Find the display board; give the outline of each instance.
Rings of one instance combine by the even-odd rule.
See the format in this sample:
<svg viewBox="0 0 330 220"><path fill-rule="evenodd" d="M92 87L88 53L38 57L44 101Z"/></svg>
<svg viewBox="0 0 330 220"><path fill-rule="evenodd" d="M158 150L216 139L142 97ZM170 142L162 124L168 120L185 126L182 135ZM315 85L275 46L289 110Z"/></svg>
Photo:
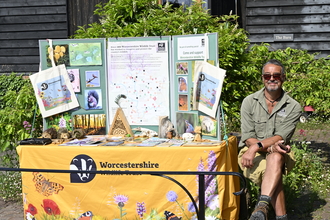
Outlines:
<svg viewBox="0 0 330 220"><path fill-rule="evenodd" d="M203 34L174 36L119 38L109 38L107 44L105 39L79 39L53 40L54 57L56 65L65 64L71 82L80 106L62 114L52 116L45 119L45 128L54 127L58 128L60 123L66 123L68 129L77 128L83 128L88 130L87 134L107 134L113 119L116 109L120 107L123 111L131 128L143 127L158 132L161 127L166 127L169 121L177 134L190 133L195 133L196 126L200 126L202 138L220 140L221 138L219 102L220 95L216 91L221 92L222 80L216 79L221 85L216 88L208 87L206 83L198 84L202 81L195 75L195 71L203 75L206 68L217 78L218 64L218 33ZM51 67L51 63L49 59L49 43L45 40L40 40L40 53L41 71ZM197 98L196 89L198 85L204 92L200 94L205 102L206 110L210 110L210 113L201 110L196 103ZM224 78L225 69L220 71Z"/></svg>
<svg viewBox="0 0 330 220"><path fill-rule="evenodd" d="M124 109L125 114L129 122L132 127L145 127L159 132L160 121L159 117L167 116L174 125L177 133L181 134L189 132L195 127L199 125L202 127L202 135L208 139L220 140L220 122L214 117L210 117L192 106L193 100L195 61L204 61L209 63L214 66L218 66L218 36L216 32L209 34L172 36L152 37L118 38L112 38L108 39L108 65L109 103L110 119L119 106L113 101L121 94L125 95L126 99L122 101L120 107ZM218 106L215 106L218 117L219 113ZM166 87L169 81L169 88Z"/></svg>
<svg viewBox="0 0 330 220"><path fill-rule="evenodd" d="M45 118L44 123L46 129L52 127L58 128L63 126L71 130L74 128L84 128L87 134L106 134L109 127L107 121L107 105L108 99L107 95L106 74L107 67L106 52L106 39L64 39L62 40L52 40L54 60L56 65L64 64L67 70L70 80L72 86L79 103L79 107L72 110ZM51 62L49 58L49 44L47 40L40 40L39 43L41 70L47 69L51 67Z"/></svg>
<svg viewBox="0 0 330 220"><path fill-rule="evenodd" d="M221 139L221 134L220 121L221 123L220 112L218 106L215 106L217 113L217 119L209 116L202 112L197 110L194 106L194 81L195 65L196 61L204 61L209 63L214 66L218 67L218 33L209 33L207 34L186 35L174 36L172 38L172 50L173 50L171 74L171 100L173 100L171 108L171 120L175 122L179 133L189 132L189 127L199 125L202 127L202 132L203 138L212 139ZM210 93L212 96L212 89Z"/></svg>

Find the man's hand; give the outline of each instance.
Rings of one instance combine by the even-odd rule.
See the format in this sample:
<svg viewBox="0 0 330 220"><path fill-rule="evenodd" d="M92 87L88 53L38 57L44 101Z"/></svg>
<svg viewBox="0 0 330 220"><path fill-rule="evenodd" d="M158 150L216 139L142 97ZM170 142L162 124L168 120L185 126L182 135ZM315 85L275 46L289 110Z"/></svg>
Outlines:
<svg viewBox="0 0 330 220"><path fill-rule="evenodd" d="M256 152L257 152L259 148L257 144L254 144L250 146L247 151L243 154L242 158L241 163L243 167L249 168L253 167L254 163L253 165L253 159L255 158Z"/></svg>
<svg viewBox="0 0 330 220"><path fill-rule="evenodd" d="M284 141L282 140L275 143L275 144L270 147L271 148L269 152L272 153L279 152L277 153L285 154L290 152L291 150L291 146L283 144Z"/></svg>

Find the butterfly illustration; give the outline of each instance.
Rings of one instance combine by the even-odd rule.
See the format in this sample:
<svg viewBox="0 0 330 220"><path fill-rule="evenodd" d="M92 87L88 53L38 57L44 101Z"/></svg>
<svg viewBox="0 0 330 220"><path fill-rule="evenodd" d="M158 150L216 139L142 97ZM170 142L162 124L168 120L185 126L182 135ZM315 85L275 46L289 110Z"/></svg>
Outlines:
<svg viewBox="0 0 330 220"><path fill-rule="evenodd" d="M53 194L53 193L58 194L59 192L60 191L64 189L64 188L61 184L53 182L49 182L43 175L38 172L33 172L33 177L34 175L33 182L35 183L36 191L47 197Z"/></svg>
<svg viewBox="0 0 330 220"><path fill-rule="evenodd" d="M86 211L88 212L83 213L81 216L76 219L77 220L92 220L93 213L90 211Z"/></svg>
<svg viewBox="0 0 330 220"><path fill-rule="evenodd" d="M181 218L180 216L180 218L175 215L175 214L168 211L165 211L164 214L166 218L166 220L180 220Z"/></svg>

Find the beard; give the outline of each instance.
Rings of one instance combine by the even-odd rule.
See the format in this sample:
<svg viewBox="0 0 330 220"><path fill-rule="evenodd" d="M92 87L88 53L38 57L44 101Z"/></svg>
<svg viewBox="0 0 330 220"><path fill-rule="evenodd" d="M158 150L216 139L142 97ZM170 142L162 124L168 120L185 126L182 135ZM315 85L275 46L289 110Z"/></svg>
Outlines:
<svg viewBox="0 0 330 220"><path fill-rule="evenodd" d="M265 86L265 87L267 90L267 91L271 92L278 91L280 88L280 86L279 86L277 81L268 81Z"/></svg>

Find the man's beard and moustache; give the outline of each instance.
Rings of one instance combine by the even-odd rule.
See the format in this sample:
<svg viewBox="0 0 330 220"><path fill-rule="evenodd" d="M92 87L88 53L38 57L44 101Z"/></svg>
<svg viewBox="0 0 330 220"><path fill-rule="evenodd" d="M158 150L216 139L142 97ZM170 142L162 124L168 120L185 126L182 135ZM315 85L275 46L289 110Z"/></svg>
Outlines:
<svg viewBox="0 0 330 220"><path fill-rule="evenodd" d="M271 92L278 91L280 88L278 84L278 81L276 80L269 80L266 85L267 86L265 86L268 91ZM271 83L275 83L271 85L270 85ZM275 84L277 85L274 85Z"/></svg>

